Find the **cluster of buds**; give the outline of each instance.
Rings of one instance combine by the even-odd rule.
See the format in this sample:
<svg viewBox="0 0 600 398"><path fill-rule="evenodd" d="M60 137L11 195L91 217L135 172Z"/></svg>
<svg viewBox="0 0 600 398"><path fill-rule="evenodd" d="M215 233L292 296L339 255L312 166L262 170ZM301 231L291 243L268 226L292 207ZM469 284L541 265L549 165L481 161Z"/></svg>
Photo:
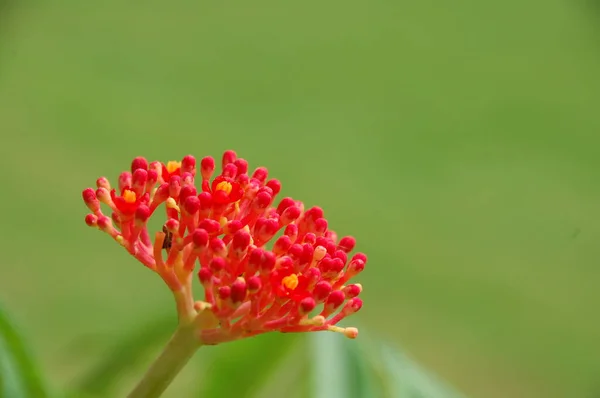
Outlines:
<svg viewBox="0 0 600 398"><path fill-rule="evenodd" d="M221 174L214 178L215 160L211 157L202 158L199 169L201 180L199 192L195 184L197 172L196 158L185 156L181 162L149 162L140 156L132 161L131 170L120 174L117 188L113 188L104 176L96 180L97 189L88 188L83 191L84 202L91 211L85 218L86 224L108 234L144 265L160 275L175 296L180 322L196 325L202 344L216 344L273 331L288 332L333 331L354 339L358 333L356 328L335 326L343 319L361 309L362 301L358 296L362 289L361 285L349 283L350 279L363 270L367 259L362 252L349 257L357 242L350 236L339 238L329 227L321 208L315 207L305 210L302 202L286 197L273 204L282 186L277 179L268 179L268 170L261 166L248 175L248 163L233 151L223 153ZM152 239L147 228L149 221L163 203L166 211L166 221ZM204 290L204 300L195 301L192 294L192 280L195 272ZM102 213L102 203L112 212L111 217Z"/></svg>

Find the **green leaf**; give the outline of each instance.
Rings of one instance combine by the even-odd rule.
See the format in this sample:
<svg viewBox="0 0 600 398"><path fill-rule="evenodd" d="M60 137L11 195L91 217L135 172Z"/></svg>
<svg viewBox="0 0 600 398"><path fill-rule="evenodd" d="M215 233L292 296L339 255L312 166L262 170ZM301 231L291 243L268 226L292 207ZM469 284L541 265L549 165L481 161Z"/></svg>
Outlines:
<svg viewBox="0 0 600 398"><path fill-rule="evenodd" d="M465 397L424 369L397 348L388 343L372 339L362 328L360 337L353 341L333 333L312 333L309 338L312 348L313 390L310 396L314 398L351 398L374 397L403 398L463 398Z"/></svg>
<svg viewBox="0 0 600 398"><path fill-rule="evenodd" d="M268 333L264 335L211 347L202 347L203 350L214 350L211 362L207 364L204 371L205 377L201 379L200 393L195 395L206 398L235 396L241 398L254 396L258 390L264 388L265 382L270 381L272 373L277 370L278 365L298 340L298 335L292 334Z"/></svg>
<svg viewBox="0 0 600 398"><path fill-rule="evenodd" d="M129 372L146 359L148 354L161 343L166 343L177 326L177 321L171 315L164 318L144 324L139 330L127 335L110 349L84 374L76 384L76 390L82 393L97 396L106 396L115 386L124 373Z"/></svg>
<svg viewBox="0 0 600 398"><path fill-rule="evenodd" d="M374 371L365 358L365 354L359 344L358 340L350 340L339 334L335 333L318 332L310 334L309 338L312 348L313 389L312 398L338 398L383 397L383 388Z"/></svg>
<svg viewBox="0 0 600 398"><path fill-rule="evenodd" d="M388 384L391 398L463 398L465 397L449 386L442 382L432 374L424 369L404 354L397 348L385 343L381 343L379 349L379 354L386 372L386 377Z"/></svg>
<svg viewBox="0 0 600 398"><path fill-rule="evenodd" d="M23 398L43 398L49 396L42 379L41 375L20 335L4 310L0 308L0 397Z"/></svg>

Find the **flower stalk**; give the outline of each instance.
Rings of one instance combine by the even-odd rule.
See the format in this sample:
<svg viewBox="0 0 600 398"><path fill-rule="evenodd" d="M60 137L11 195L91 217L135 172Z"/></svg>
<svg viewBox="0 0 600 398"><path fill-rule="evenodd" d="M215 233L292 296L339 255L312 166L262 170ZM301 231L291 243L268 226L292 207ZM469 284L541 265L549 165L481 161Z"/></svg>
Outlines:
<svg viewBox="0 0 600 398"><path fill-rule="evenodd" d="M191 358L202 345L197 337L194 325L189 323L187 326L179 326L160 355L152 364L141 380L128 396L128 398L158 398L166 389Z"/></svg>

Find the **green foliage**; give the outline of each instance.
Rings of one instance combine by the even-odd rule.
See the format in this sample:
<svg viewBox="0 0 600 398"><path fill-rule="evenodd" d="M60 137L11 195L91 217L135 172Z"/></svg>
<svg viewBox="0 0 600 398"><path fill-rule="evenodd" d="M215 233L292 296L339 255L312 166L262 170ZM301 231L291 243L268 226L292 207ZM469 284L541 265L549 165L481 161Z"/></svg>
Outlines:
<svg viewBox="0 0 600 398"><path fill-rule="evenodd" d="M298 337L297 335L271 333L257 337L215 347L206 347L206 349L213 349L219 352L213 356L211 363L206 367L205 377L201 381L199 397L225 397L234 396L242 398L255 396L256 392L266 383L270 381L270 377L277 369L280 363L296 342Z"/></svg>
<svg viewBox="0 0 600 398"><path fill-rule="evenodd" d="M148 357L148 353L167 342L176 325L176 321L171 317L165 317L155 321L145 323L137 330L125 335L121 341L117 341L112 348L106 351L105 355L100 357L96 363L84 373L77 385L77 390L91 396L105 396L111 392L123 374L139 368L139 378L143 373L144 369L139 367L140 362Z"/></svg>
<svg viewBox="0 0 600 398"><path fill-rule="evenodd" d="M44 398L49 396L42 378L22 338L5 311L0 306L0 397L21 398Z"/></svg>
<svg viewBox="0 0 600 398"><path fill-rule="evenodd" d="M244 398L279 398L284 390L287 398L361 398L366 397L389 398L464 398L415 363L390 343L372 340L363 329L359 339L349 340L338 334L324 332L305 334L288 334L270 333L253 338L211 347L202 347L195 357L199 360L190 362L194 377L184 388L187 395L196 390L195 396L210 398L233 396ZM132 382L142 375L144 368L138 365L147 363L155 357L147 354L161 348L176 325L169 316L161 320L149 323L118 341L89 369L85 371L75 391L71 391L74 397L98 397L113 396L124 373L128 373ZM165 397L174 397L182 392L169 390L165 393Z"/></svg>
<svg viewBox="0 0 600 398"><path fill-rule="evenodd" d="M395 347L386 342L370 340L368 336L363 333L358 340L348 340L332 334L320 333L310 335L309 340L313 347L312 366L314 371L313 378L313 391L310 397L317 398L358 398L369 397L402 398L465 398L440 381L434 376L426 371Z"/></svg>

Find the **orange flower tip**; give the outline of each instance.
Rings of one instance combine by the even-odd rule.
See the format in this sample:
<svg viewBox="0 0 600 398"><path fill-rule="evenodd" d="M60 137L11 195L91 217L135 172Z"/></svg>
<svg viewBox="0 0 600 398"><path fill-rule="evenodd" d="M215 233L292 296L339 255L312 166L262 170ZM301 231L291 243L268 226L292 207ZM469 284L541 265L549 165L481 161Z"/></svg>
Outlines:
<svg viewBox="0 0 600 398"><path fill-rule="evenodd" d="M294 263L290 256L284 256L278 259L277 260L277 268L280 269L290 269L293 267ZM265 254L267 253L266 251Z"/></svg>
<svg viewBox="0 0 600 398"><path fill-rule="evenodd" d="M231 164L227 164L223 169L222 176L225 177L233 179L237 176L238 172L237 167L234 163L229 163Z"/></svg>
<svg viewBox="0 0 600 398"><path fill-rule="evenodd" d="M299 312L301 315L305 315L311 312L316 307L316 303L314 299L311 297L307 297L303 299L302 299L299 304Z"/></svg>
<svg viewBox="0 0 600 398"><path fill-rule="evenodd" d="M248 163L245 159L241 158L239 158L234 161L234 164L237 168L237 175L246 174L248 171Z"/></svg>
<svg viewBox="0 0 600 398"><path fill-rule="evenodd" d="M295 221L300 217L301 213L301 209L298 207L294 205L294 206L287 207L281 214L280 220L280 224L283 225L287 225Z"/></svg>
<svg viewBox="0 0 600 398"><path fill-rule="evenodd" d="M357 312L362 308L363 302L360 298L356 297L354 297L347 302L344 308L344 312L349 315Z"/></svg>
<svg viewBox="0 0 600 398"><path fill-rule="evenodd" d="M184 200L183 204L183 208L187 214L192 215L198 212L200 208L200 200L197 196L193 195L188 197Z"/></svg>
<svg viewBox="0 0 600 398"><path fill-rule="evenodd" d="M352 275L356 275L358 273L363 271L365 267L365 260L364 262L361 258L355 259L357 258L353 258L350 262L348 266L348 272L352 272Z"/></svg>
<svg viewBox="0 0 600 398"><path fill-rule="evenodd" d="M219 223L223 226L224 230L223 229L224 234L229 235L235 234L237 232L243 228L244 226L240 220L233 220L229 221L224 217L225 224L223 225L223 222Z"/></svg>
<svg viewBox="0 0 600 398"><path fill-rule="evenodd" d="M260 290L262 286L262 283L259 276L253 276L249 278L248 277L247 284L248 290L250 294L255 294Z"/></svg>
<svg viewBox="0 0 600 398"><path fill-rule="evenodd" d="M303 246L297 243L295 244L294 244L289 248L288 253L289 256L294 259L297 259L301 257L303 252Z"/></svg>
<svg viewBox="0 0 600 398"><path fill-rule="evenodd" d="M331 275L335 275L342 271L345 265L343 261L339 258L325 257L320 261L319 266L320 270L325 274Z"/></svg>
<svg viewBox="0 0 600 398"><path fill-rule="evenodd" d="M106 216L99 216L97 220L97 224L100 229L104 231L108 230L113 228L112 219Z"/></svg>
<svg viewBox="0 0 600 398"><path fill-rule="evenodd" d="M313 256L314 260L319 261L320 261L324 258L327 253L327 251L325 247L321 246L317 246L315 249Z"/></svg>
<svg viewBox="0 0 600 398"><path fill-rule="evenodd" d="M349 298L353 298L359 295L362 291L362 285L358 283L356 284L351 284L347 286L346 286L342 289L347 297Z"/></svg>
<svg viewBox="0 0 600 398"><path fill-rule="evenodd" d="M175 199L171 197L169 197L166 201L166 207L170 209L174 209L178 212L180 212L180 209Z"/></svg>
<svg viewBox="0 0 600 398"><path fill-rule="evenodd" d="M347 253L351 252L354 248L356 244L356 241L354 237L350 236L345 236L339 241L338 248L343 251Z"/></svg>
<svg viewBox="0 0 600 398"><path fill-rule="evenodd" d="M252 179L256 179L263 184L266 180L268 176L268 172L267 168L263 167L260 167L256 168L252 175Z"/></svg>
<svg viewBox="0 0 600 398"><path fill-rule="evenodd" d="M247 284L244 278L239 277L232 283L231 288L231 299L233 303L237 303L241 302L246 298L247 292Z"/></svg>
<svg viewBox="0 0 600 398"><path fill-rule="evenodd" d="M213 157L207 156L208 157L204 157L201 161L201 175L203 180L209 180L212 175L215 169L215 161Z"/></svg>
<svg viewBox="0 0 600 398"><path fill-rule="evenodd" d="M284 287L288 289L293 290L298 286L299 282L298 276L296 274L292 274L283 278L281 283Z"/></svg>
<svg viewBox="0 0 600 398"><path fill-rule="evenodd" d="M326 253L333 255L335 252L337 247L335 243L331 240L323 236L319 236L316 240L315 245L320 246L322 246L326 249Z"/></svg>
<svg viewBox="0 0 600 398"><path fill-rule="evenodd" d="M136 221L143 223L147 221L151 214L149 207L145 205L139 205L135 212L135 217Z"/></svg>
<svg viewBox="0 0 600 398"><path fill-rule="evenodd" d="M336 290L336 291L331 292L326 301L326 306L330 306L334 309L340 307L338 306L342 305L346 298L344 292L340 290Z"/></svg>
<svg viewBox="0 0 600 398"><path fill-rule="evenodd" d="M92 214L87 214L85 218L85 222L88 226L93 227L97 227L98 218L96 215Z"/></svg>
<svg viewBox="0 0 600 398"><path fill-rule="evenodd" d="M237 177L236 178L236 182L240 184L240 186L244 189L246 189L249 183L249 177L247 174L243 173L238 173Z"/></svg>
<svg viewBox="0 0 600 398"><path fill-rule="evenodd" d="M328 227L328 223L326 219L322 218L320 218L314 221L314 229L316 232L317 236L321 236L326 232Z"/></svg>
<svg viewBox="0 0 600 398"><path fill-rule="evenodd" d="M312 285L316 284L317 282L321 280L321 273L319 269L311 267L303 274L311 284Z"/></svg>
<svg viewBox="0 0 600 398"><path fill-rule="evenodd" d="M87 188L82 191L82 196L84 201L86 205L92 212L97 213L100 209L100 203L93 188Z"/></svg>
<svg viewBox="0 0 600 398"><path fill-rule="evenodd" d="M215 220L209 219L204 219L199 223L198 228L204 229L204 230L208 232L209 235L217 235L219 232L221 227L219 222Z"/></svg>
<svg viewBox="0 0 600 398"><path fill-rule="evenodd" d="M288 207L297 205L296 204L292 197L284 197L280 202L277 207L277 212L278 214L282 214Z"/></svg>
<svg viewBox="0 0 600 398"><path fill-rule="evenodd" d="M356 253L352 258L352 260L362 260L364 264L365 263L367 262L367 256L363 253Z"/></svg>
<svg viewBox="0 0 600 398"><path fill-rule="evenodd" d="M137 200L137 196L135 192L132 190L127 188L125 189L124 190L122 196L125 202L129 204L134 204Z"/></svg>
<svg viewBox="0 0 600 398"><path fill-rule="evenodd" d="M209 192L201 192L198 196L199 201L200 199L200 210L203 211L210 210L212 206L213 203L212 196Z"/></svg>
<svg viewBox="0 0 600 398"><path fill-rule="evenodd" d="M204 286L208 284L212 281L213 274L212 274L211 270L205 267L202 267L198 272L198 277L202 285Z"/></svg>
<svg viewBox="0 0 600 398"><path fill-rule="evenodd" d="M314 247L314 246L316 243L317 236L313 233L307 233L304 237L303 242L306 244L308 244ZM314 254L314 249L313 252Z"/></svg>
<svg viewBox="0 0 600 398"><path fill-rule="evenodd" d="M131 172L133 173L137 170L139 169L147 171L149 166L148 161L143 157L139 156L139 157L134 158L131 164Z"/></svg>
<svg viewBox="0 0 600 398"><path fill-rule="evenodd" d="M209 234L206 230L201 228L197 228L193 233L192 235L192 239L193 245L197 248L207 248L210 237L209 239Z"/></svg>
<svg viewBox="0 0 600 398"><path fill-rule="evenodd" d="M274 244L273 248L273 252L277 255L282 255L286 253L290 248L292 246L292 242L289 236L283 235L277 239Z"/></svg>
<svg viewBox="0 0 600 398"><path fill-rule="evenodd" d="M158 204L162 203L168 199L169 197L169 183L162 183L156 190L154 194L153 201Z"/></svg>
<svg viewBox="0 0 600 398"><path fill-rule="evenodd" d="M262 273L270 272L275 266L277 260L275 254L269 251L264 251L261 257L261 259L259 269Z"/></svg>
<svg viewBox="0 0 600 398"><path fill-rule="evenodd" d="M347 253L341 250L336 250L334 254L333 253L333 257L338 259L341 260L344 265L347 263L348 259Z"/></svg>
<svg viewBox="0 0 600 398"><path fill-rule="evenodd" d="M158 180L158 174L156 170L151 169L147 171L147 186L153 187L157 182Z"/></svg>
<svg viewBox="0 0 600 398"><path fill-rule="evenodd" d="M218 288L217 293L220 299L223 300L227 300L231 295L231 288L228 286L222 286Z"/></svg>
<svg viewBox="0 0 600 398"><path fill-rule="evenodd" d="M178 175L171 175L168 182L169 184L169 195L174 198L178 198L181 188L181 177Z"/></svg>
<svg viewBox="0 0 600 398"><path fill-rule="evenodd" d="M140 192L142 192L148 180L148 171L144 169L137 169L133 172L132 179L132 187L140 187Z"/></svg>
<svg viewBox="0 0 600 398"><path fill-rule="evenodd" d="M181 162L181 166L182 172L186 172L190 173L195 174L196 162L195 156L189 155L184 156L184 157Z"/></svg>
<svg viewBox="0 0 600 398"><path fill-rule="evenodd" d="M234 235L231 244L231 249L235 252L241 253L246 251L251 242L251 236L247 231L243 230L238 230Z"/></svg>
<svg viewBox="0 0 600 398"><path fill-rule="evenodd" d="M254 237L260 242L259 246L263 244L272 238L277 232L279 228L279 225L276 219L259 218L256 223L254 230L255 230Z"/></svg>
<svg viewBox="0 0 600 398"><path fill-rule="evenodd" d="M327 281L322 281L316 282L316 284L313 291L313 297L319 302L321 302L328 298L332 291L332 285Z"/></svg>
<svg viewBox="0 0 600 398"><path fill-rule="evenodd" d="M261 263L264 251L263 249L259 248L255 248L250 251L248 258L248 262L249 266L255 269L259 267Z"/></svg>
<svg viewBox="0 0 600 398"><path fill-rule="evenodd" d="M324 214L323 209L319 207L316 206L311 208L305 212L304 217L308 220L314 221L318 219L323 218Z"/></svg>
<svg viewBox="0 0 600 398"><path fill-rule="evenodd" d="M226 245L222 239L216 237L211 239L209 243L209 247L213 254L214 255L219 256L224 258L227 253L227 249Z"/></svg>
<svg viewBox="0 0 600 398"><path fill-rule="evenodd" d="M183 185L180 191L179 196L179 203L185 203L186 199L193 196L197 198L197 192L196 188L193 184L189 184L187 185Z"/></svg>
<svg viewBox="0 0 600 398"><path fill-rule="evenodd" d="M279 180L275 179L270 179L266 184L267 187L271 188L272 191L274 196L278 195L281 190L281 183Z"/></svg>
<svg viewBox="0 0 600 398"><path fill-rule="evenodd" d="M97 188L104 188L109 191L111 190L111 188L110 183L106 177L101 177L96 180L96 184Z"/></svg>
<svg viewBox="0 0 600 398"><path fill-rule="evenodd" d="M164 227L168 232L175 233L179 229L180 223L178 220L171 218L164 223Z"/></svg>
<svg viewBox="0 0 600 398"><path fill-rule="evenodd" d="M292 241L294 241L298 234L298 226L295 224L291 224L287 225L284 231L284 235L289 236Z"/></svg>
<svg viewBox="0 0 600 398"><path fill-rule="evenodd" d="M223 169L227 164L234 163L237 158L237 155L235 151L231 150L227 150L223 153L222 160L222 165Z"/></svg>
<svg viewBox="0 0 600 398"><path fill-rule="evenodd" d="M254 200L254 204L255 208L259 209L265 209L271 204L272 200L272 196L268 193L263 191L257 194Z"/></svg>
<svg viewBox="0 0 600 398"><path fill-rule="evenodd" d="M226 260L220 257L216 257L212 259L211 260L209 264L209 269L214 273L218 273L222 270L227 266Z"/></svg>
<svg viewBox="0 0 600 398"><path fill-rule="evenodd" d="M299 325L302 326L309 326L320 327L325 325L326 323L326 318L320 315L318 315L312 318L300 320Z"/></svg>

